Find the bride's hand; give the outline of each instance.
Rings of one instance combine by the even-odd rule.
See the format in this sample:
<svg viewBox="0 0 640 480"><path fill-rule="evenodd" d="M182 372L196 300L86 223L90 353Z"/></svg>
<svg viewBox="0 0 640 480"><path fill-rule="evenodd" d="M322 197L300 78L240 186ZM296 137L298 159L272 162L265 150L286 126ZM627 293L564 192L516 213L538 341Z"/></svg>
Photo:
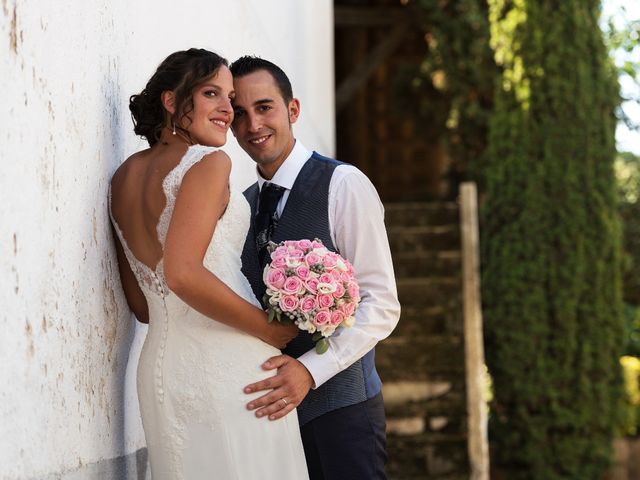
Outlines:
<svg viewBox="0 0 640 480"><path fill-rule="evenodd" d="M272 322L267 324L268 327L262 340L278 349L283 349L292 339L296 337L299 332L297 325L283 325L275 321Z"/></svg>

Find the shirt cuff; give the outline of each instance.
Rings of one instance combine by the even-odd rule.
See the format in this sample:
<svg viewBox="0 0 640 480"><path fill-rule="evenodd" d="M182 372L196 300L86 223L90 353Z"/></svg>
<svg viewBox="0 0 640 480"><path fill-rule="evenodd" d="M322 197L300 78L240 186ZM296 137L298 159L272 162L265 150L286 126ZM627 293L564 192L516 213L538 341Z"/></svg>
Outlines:
<svg viewBox="0 0 640 480"><path fill-rule="evenodd" d="M341 371L340 365L332 350L331 346L324 354L318 354L315 350L315 348L308 351L299 357L298 359L307 369L315 382L311 389L316 389Z"/></svg>

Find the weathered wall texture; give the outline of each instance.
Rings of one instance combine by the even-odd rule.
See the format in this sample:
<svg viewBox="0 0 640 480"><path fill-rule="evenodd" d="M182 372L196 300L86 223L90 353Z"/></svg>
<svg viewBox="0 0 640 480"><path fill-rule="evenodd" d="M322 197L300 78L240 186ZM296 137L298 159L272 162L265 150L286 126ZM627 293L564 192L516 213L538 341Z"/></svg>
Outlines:
<svg viewBox="0 0 640 480"><path fill-rule="evenodd" d="M122 160L146 144L132 134L127 102L129 95L140 90L159 62L172 51L196 45L214 50L232 60L244 53L258 54L281 64L290 75L304 111L297 128L298 136L307 146L330 154L334 153L332 1L305 2L295 0L189 1L178 3L166 0L96 0L43 2L32 0L0 0L0 227L0 479L55 478L123 478L123 472L141 461L144 446L135 393L135 362L145 331L131 319L119 285L107 217L106 193L109 177ZM234 177L247 185L253 179L252 164L230 137L227 150L234 159Z"/></svg>

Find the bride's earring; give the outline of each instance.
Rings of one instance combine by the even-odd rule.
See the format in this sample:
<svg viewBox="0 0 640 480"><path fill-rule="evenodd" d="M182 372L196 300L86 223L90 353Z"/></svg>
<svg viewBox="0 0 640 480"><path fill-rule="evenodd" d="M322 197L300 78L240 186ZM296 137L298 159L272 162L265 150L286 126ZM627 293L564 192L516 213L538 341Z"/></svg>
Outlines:
<svg viewBox="0 0 640 480"><path fill-rule="evenodd" d="M176 129L175 122L173 122L173 129L172 134L175 135L176 135Z"/></svg>

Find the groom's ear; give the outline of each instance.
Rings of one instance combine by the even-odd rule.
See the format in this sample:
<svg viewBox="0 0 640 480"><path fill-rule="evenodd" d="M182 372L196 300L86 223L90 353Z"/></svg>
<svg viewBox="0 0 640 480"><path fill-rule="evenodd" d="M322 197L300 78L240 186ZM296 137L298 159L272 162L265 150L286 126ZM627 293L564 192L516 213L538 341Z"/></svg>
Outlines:
<svg viewBox="0 0 640 480"><path fill-rule="evenodd" d="M164 107L172 116L175 112L175 92L168 90L161 93L161 101Z"/></svg>
<svg viewBox="0 0 640 480"><path fill-rule="evenodd" d="M296 122L299 116L300 112L300 103L298 99L297 98L293 98L293 99L289 101L288 107L288 111L289 123L292 124Z"/></svg>

